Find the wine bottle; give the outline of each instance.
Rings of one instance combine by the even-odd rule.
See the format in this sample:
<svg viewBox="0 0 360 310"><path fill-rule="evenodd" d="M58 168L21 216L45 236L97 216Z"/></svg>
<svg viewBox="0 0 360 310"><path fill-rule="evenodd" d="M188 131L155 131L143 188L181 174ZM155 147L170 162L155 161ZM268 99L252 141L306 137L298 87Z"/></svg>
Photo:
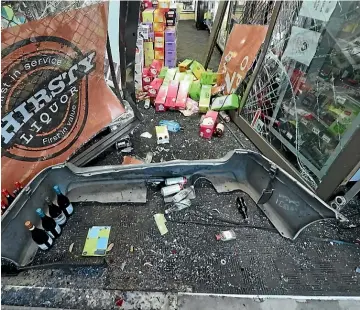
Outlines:
<svg viewBox="0 0 360 310"><path fill-rule="evenodd" d="M65 225L67 218L66 216L59 206L58 206L53 203L52 202L49 197L46 197L45 200L49 208L49 214L55 221L55 222L61 226Z"/></svg>
<svg viewBox="0 0 360 310"><path fill-rule="evenodd" d="M19 182L15 182L15 190L13 192L13 196L16 197L20 192L23 188L22 184Z"/></svg>
<svg viewBox="0 0 360 310"><path fill-rule="evenodd" d="M3 189L2 192L7 199L7 200L9 207L14 200L16 198L12 196L7 189Z"/></svg>
<svg viewBox="0 0 360 310"><path fill-rule="evenodd" d="M31 231L32 237L32 238L37 245L38 245L40 249L45 250L46 250L50 249L53 244L53 240L45 231L34 226L30 221L26 221L25 224L26 227Z"/></svg>
<svg viewBox="0 0 360 310"><path fill-rule="evenodd" d="M58 185L56 185L53 187L57 195L57 202L59 207L64 211L65 215L69 217L73 212L73 207L71 203L68 198L64 195L62 193Z"/></svg>
<svg viewBox="0 0 360 310"><path fill-rule="evenodd" d="M39 209L36 209L36 213L38 214L42 221L42 225L44 229L50 237L54 239L60 236L62 231L60 226L55 222L55 220L45 214L41 208L37 208Z"/></svg>
<svg viewBox="0 0 360 310"><path fill-rule="evenodd" d="M7 208L7 204L2 200L1 201L1 214L2 216L5 212Z"/></svg>

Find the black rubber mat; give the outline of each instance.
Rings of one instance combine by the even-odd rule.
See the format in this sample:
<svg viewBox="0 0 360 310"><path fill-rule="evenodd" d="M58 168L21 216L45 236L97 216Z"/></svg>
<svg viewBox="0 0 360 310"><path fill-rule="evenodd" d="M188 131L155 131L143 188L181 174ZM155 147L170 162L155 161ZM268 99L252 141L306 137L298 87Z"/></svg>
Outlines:
<svg viewBox="0 0 360 310"><path fill-rule="evenodd" d="M124 290L185 291L216 293L257 294L332 295L360 295L360 278L354 271L360 260L360 247L343 245L332 245L328 242L315 241L305 236L310 234L305 231L301 237L294 242L283 238L274 230L267 219L249 198L245 196L249 209L250 224L270 229L262 230L251 228L232 228L230 224L221 223L216 218L220 217L229 220L245 223L235 207L235 199L240 193L218 195L209 184L198 182L196 191L197 197L190 208L173 215L167 225L169 231L165 236L160 236L153 217L155 213L164 211L165 207L159 192L150 188L148 195L148 205L104 205L82 204L76 205L74 214L56 245L47 253L38 253L33 264L65 260L70 263L79 264L99 264L99 259L83 258L81 254L88 228L97 225L111 225L110 242L114 242L114 247L106 258L108 264L107 272L99 276L98 282L103 284L103 288ZM237 239L228 242L216 241L215 234L225 229L234 229ZM204 225L176 223L171 221L183 222L187 221L204 223ZM69 245L74 242L73 253L68 253Z"/></svg>

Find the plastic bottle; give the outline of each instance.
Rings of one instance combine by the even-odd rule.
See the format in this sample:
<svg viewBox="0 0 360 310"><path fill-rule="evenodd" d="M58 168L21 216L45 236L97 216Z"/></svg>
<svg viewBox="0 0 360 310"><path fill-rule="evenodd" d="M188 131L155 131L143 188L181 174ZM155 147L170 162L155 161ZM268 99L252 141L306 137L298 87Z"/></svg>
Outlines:
<svg viewBox="0 0 360 310"><path fill-rule="evenodd" d="M190 199L185 199L181 201L176 203L171 207L169 209L165 210L165 214L167 214L178 211L182 210L191 206L191 202Z"/></svg>
<svg viewBox="0 0 360 310"><path fill-rule="evenodd" d="M165 197L166 197L179 192L182 190L183 186L180 184L175 184L173 185L167 186L162 188L161 190L161 194Z"/></svg>
<svg viewBox="0 0 360 310"><path fill-rule="evenodd" d="M229 230L227 231L223 231L216 235L216 240L227 241L233 240L236 239L236 235L234 231L233 230Z"/></svg>
<svg viewBox="0 0 360 310"><path fill-rule="evenodd" d="M185 177L176 177L172 178L169 178L165 179L165 183L167 186L177 184L186 184L187 182L187 178Z"/></svg>

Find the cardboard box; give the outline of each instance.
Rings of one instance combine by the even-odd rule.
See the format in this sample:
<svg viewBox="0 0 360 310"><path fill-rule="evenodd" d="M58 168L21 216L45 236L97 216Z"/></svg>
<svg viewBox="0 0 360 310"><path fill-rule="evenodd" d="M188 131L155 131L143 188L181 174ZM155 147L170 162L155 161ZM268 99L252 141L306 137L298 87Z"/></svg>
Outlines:
<svg viewBox="0 0 360 310"><path fill-rule="evenodd" d="M217 82L218 74L211 71L206 71L201 74L201 76L200 80L201 84L208 85L215 85Z"/></svg>
<svg viewBox="0 0 360 310"><path fill-rule="evenodd" d="M199 112L201 113L205 113L209 110L211 97L211 85L202 85L201 88L199 103Z"/></svg>
<svg viewBox="0 0 360 310"><path fill-rule="evenodd" d="M194 60L190 66L191 69L193 74L194 74L197 79L199 79L201 78L201 74L205 72L205 70L203 66L199 62L195 61Z"/></svg>
<svg viewBox="0 0 360 310"><path fill-rule="evenodd" d="M148 40L149 38L150 27L146 24L139 24L138 27L138 31L137 36L138 40L140 37L141 39Z"/></svg>
<svg viewBox="0 0 360 310"><path fill-rule="evenodd" d="M168 109L175 109L176 98L177 96L179 84L179 82L175 81L170 81L169 85L168 86L167 96L166 98L165 107Z"/></svg>
<svg viewBox="0 0 360 310"><path fill-rule="evenodd" d="M218 112L212 111L208 111L202 121L200 125L200 131L199 133L201 138L211 139L212 136L215 129L218 115Z"/></svg>
<svg viewBox="0 0 360 310"><path fill-rule="evenodd" d="M160 24L160 22L156 23L154 21L153 26L154 32L164 32L165 30L165 23L161 22Z"/></svg>
<svg viewBox="0 0 360 310"><path fill-rule="evenodd" d="M155 51L158 48L162 48L163 50L164 46L164 38L162 37L155 37L155 43L154 41Z"/></svg>
<svg viewBox="0 0 360 310"><path fill-rule="evenodd" d="M155 59L158 60L164 60L164 49L162 48L156 48L155 51Z"/></svg>
<svg viewBox="0 0 360 310"><path fill-rule="evenodd" d="M150 0L143 0L142 3L143 1L143 5L145 9L148 8L152 8L152 1Z"/></svg>
<svg viewBox="0 0 360 310"><path fill-rule="evenodd" d="M164 84L166 85L170 83L174 78L177 72L177 69L175 68L169 68L167 71L166 75L163 82L163 86Z"/></svg>
<svg viewBox="0 0 360 310"><path fill-rule="evenodd" d="M159 9L155 9L154 14L154 23L165 23L165 14L164 10Z"/></svg>
<svg viewBox="0 0 360 310"><path fill-rule="evenodd" d="M165 59L165 65L170 68L174 68L177 67L177 63L176 59Z"/></svg>
<svg viewBox="0 0 360 310"><path fill-rule="evenodd" d="M154 34L155 38L159 37L164 38L164 34L165 35L163 31L158 31L154 32Z"/></svg>
<svg viewBox="0 0 360 310"><path fill-rule="evenodd" d="M184 72L188 70L189 69L191 64L192 64L193 60L189 59L186 59L178 65L178 67L180 72Z"/></svg>
<svg viewBox="0 0 360 310"><path fill-rule="evenodd" d="M150 74L153 76L157 76L159 73L162 67L162 62L158 60L153 60L153 61L150 66Z"/></svg>
<svg viewBox="0 0 360 310"><path fill-rule="evenodd" d="M143 90L148 92L149 86L153 78L150 73L150 68L146 67L147 68L143 68L142 75L142 80Z"/></svg>
<svg viewBox="0 0 360 310"><path fill-rule="evenodd" d="M156 11L152 8L149 8L145 9L142 13L142 22L147 23L153 23L154 21L154 11Z"/></svg>
<svg viewBox="0 0 360 310"><path fill-rule="evenodd" d="M150 52L154 50L154 43L152 42L144 42L143 44L145 55L147 54L145 53L149 51Z"/></svg>
<svg viewBox="0 0 360 310"><path fill-rule="evenodd" d="M193 81L190 88L189 93L190 98L191 98L196 101L199 101L200 97L201 87L200 81Z"/></svg>
<svg viewBox="0 0 360 310"><path fill-rule="evenodd" d="M157 95L155 101L154 100L155 108L156 112L162 112L166 111L165 103L166 101L168 86L162 85L159 90Z"/></svg>
<svg viewBox="0 0 360 310"><path fill-rule="evenodd" d="M165 51L175 51L176 53L176 42L165 42L164 47L165 45Z"/></svg>
<svg viewBox="0 0 360 310"><path fill-rule="evenodd" d="M178 92L175 104L175 109L177 109L181 110L186 109L186 102L188 97L188 93L192 82L182 80L184 81L180 81ZM177 73L180 74L186 74L183 72L181 73Z"/></svg>
<svg viewBox="0 0 360 310"><path fill-rule="evenodd" d="M211 105L212 110L220 111L227 110L238 109L239 107L239 96L238 96L235 94L229 94L231 95L227 95L215 98L212 103L212 107Z"/></svg>
<svg viewBox="0 0 360 310"><path fill-rule="evenodd" d="M169 143L169 135L168 131L167 126L155 126L156 133L157 139L157 144L164 144Z"/></svg>
<svg viewBox="0 0 360 310"><path fill-rule="evenodd" d="M159 78L155 78L150 84L148 89L148 93L150 97L154 98L156 97L161 86L163 81L163 79Z"/></svg>
<svg viewBox="0 0 360 310"><path fill-rule="evenodd" d="M145 55L144 61L144 65L148 67L149 66L150 66L154 59L154 51L151 52L153 53L149 53L146 57Z"/></svg>
<svg viewBox="0 0 360 310"><path fill-rule="evenodd" d="M175 42L176 40L176 31L175 27L166 27L165 31L164 32L165 38L165 42Z"/></svg>
<svg viewBox="0 0 360 310"><path fill-rule="evenodd" d="M169 67L166 66L162 67L162 68L158 76L160 78L164 79L167 73L168 69L168 68Z"/></svg>
<svg viewBox="0 0 360 310"><path fill-rule="evenodd" d="M175 60L176 58L176 51L166 51L165 54L165 58L168 60Z"/></svg>
<svg viewBox="0 0 360 310"><path fill-rule="evenodd" d="M184 78L183 79L183 80L187 80L191 82L193 82L195 78L193 74L190 72L191 73L184 72L185 74Z"/></svg>
<svg viewBox="0 0 360 310"><path fill-rule="evenodd" d="M174 80L179 82L183 80L186 74L185 72L177 72L174 78Z"/></svg>

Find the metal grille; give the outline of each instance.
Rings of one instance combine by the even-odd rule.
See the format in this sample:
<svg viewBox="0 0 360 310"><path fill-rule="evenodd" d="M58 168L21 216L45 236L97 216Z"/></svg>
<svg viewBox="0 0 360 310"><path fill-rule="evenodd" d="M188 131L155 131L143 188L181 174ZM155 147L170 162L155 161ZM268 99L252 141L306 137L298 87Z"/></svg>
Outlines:
<svg viewBox="0 0 360 310"><path fill-rule="evenodd" d="M242 24L251 24L266 25L269 23L274 6L275 1L261 0L257 1L246 1L244 7L244 9L241 21Z"/></svg>

